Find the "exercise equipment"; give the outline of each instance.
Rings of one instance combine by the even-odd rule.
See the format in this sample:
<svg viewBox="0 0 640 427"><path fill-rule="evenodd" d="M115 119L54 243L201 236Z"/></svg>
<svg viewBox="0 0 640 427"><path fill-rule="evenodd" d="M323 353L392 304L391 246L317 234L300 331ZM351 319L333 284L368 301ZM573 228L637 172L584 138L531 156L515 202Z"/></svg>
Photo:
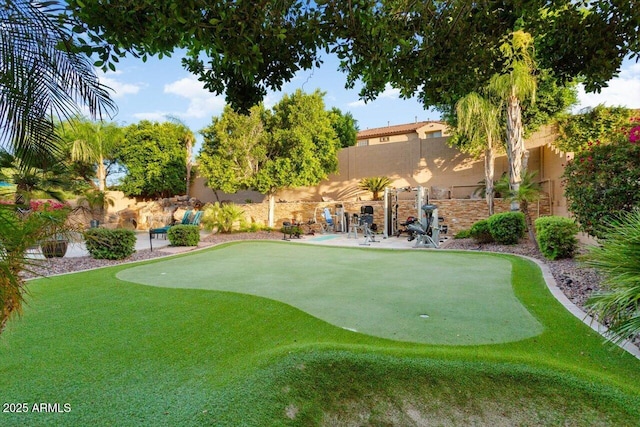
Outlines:
<svg viewBox="0 0 640 427"><path fill-rule="evenodd" d="M421 221L407 225L407 229L414 233L416 242L414 247L419 248L439 248L439 236L440 232L438 212L436 205L426 204L421 207L423 213Z"/></svg>
<svg viewBox="0 0 640 427"><path fill-rule="evenodd" d="M415 217L420 218L422 215L420 208L429 201L429 196L426 188L421 186L411 187L393 188L387 187L384 191L384 225L383 234L385 239L391 236L397 235L400 226L398 216L398 210L400 194L405 193L415 193Z"/></svg>

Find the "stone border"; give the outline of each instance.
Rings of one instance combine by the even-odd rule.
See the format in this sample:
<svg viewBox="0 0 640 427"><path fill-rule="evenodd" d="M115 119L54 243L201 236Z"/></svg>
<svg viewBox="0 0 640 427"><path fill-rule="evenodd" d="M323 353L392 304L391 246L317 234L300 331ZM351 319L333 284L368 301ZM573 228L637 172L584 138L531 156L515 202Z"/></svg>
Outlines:
<svg viewBox="0 0 640 427"><path fill-rule="evenodd" d="M543 262L537 259L523 255L511 254L531 261L537 264L541 270L543 277L548 288L556 300L562 304L569 312L606 339L612 341L616 336L610 332L608 328L597 321L591 316L586 313L579 307L569 300L567 296L560 289L548 266ZM638 359L640 359L640 349L632 343L628 341L615 344Z"/></svg>

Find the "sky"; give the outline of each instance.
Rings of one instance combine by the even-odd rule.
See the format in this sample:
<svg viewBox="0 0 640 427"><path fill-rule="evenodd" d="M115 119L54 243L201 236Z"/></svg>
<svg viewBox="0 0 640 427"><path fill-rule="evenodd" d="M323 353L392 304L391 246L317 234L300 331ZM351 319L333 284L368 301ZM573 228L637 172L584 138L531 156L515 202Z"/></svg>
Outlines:
<svg viewBox="0 0 640 427"><path fill-rule="evenodd" d="M169 117L178 118L195 133L198 141L196 152L201 139L198 132L211 123L212 118L221 114L225 104L224 95L215 95L202 88L201 82L182 67L179 54L161 59L151 58L145 63L135 58L123 58L115 72L98 72L101 82L113 89L112 96L118 107L118 113L112 120L124 126L144 119L163 122ZM326 92L325 101L327 108L336 107L345 112L350 112L356 120L360 130L425 120L439 120L439 112L425 109L416 99L400 99L398 90L389 87L374 101L365 103L358 98L358 86L349 90L345 89L346 75L337 70L338 64L335 58L328 57L320 69L301 71L278 92L269 92L264 100L266 107L271 107L278 102L285 93L291 93L300 88L309 93L317 89ZM609 82L609 87L602 90L601 94L588 94L579 89L579 105L574 108L574 112L601 104L609 106L625 106L631 108L640 108L640 63L626 60L618 77Z"/></svg>

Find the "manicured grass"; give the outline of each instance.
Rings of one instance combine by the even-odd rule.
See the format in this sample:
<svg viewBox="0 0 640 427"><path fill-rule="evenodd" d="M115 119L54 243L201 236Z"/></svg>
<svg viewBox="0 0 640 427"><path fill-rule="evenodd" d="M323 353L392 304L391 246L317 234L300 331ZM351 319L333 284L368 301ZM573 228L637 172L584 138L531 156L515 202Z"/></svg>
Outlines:
<svg viewBox="0 0 640 427"><path fill-rule="evenodd" d="M157 264L138 266L119 272L117 277L123 280L155 286L229 291L257 295L287 303L337 326L382 338L432 344L486 344L520 340L540 334L543 328L515 297L511 284L511 264L507 259L477 254L463 254L452 252L435 252L427 258L419 251L374 251L363 249L292 245L275 242L255 242L229 246L213 252L204 252L189 257L187 261L176 259Z"/></svg>
<svg viewBox="0 0 640 427"><path fill-rule="evenodd" d="M536 265L516 257L487 255L511 263L513 293L545 329L541 334L525 340L491 345L452 346L419 344L377 338L344 330L279 301L233 292L151 287L120 281L115 275L130 267L122 266L31 282L29 304L22 318L13 320L0 339L0 391L3 403L26 402L70 403L71 413L0 414L0 425L313 425L342 423L411 425L412 420L430 420L445 425L481 423L495 425L636 425L640 411L640 360L605 345L595 333L565 311L546 290ZM428 266L437 251L417 252ZM191 255L178 258L179 262L199 269ZM167 260L148 263L162 270ZM221 247L207 253L222 254Z"/></svg>

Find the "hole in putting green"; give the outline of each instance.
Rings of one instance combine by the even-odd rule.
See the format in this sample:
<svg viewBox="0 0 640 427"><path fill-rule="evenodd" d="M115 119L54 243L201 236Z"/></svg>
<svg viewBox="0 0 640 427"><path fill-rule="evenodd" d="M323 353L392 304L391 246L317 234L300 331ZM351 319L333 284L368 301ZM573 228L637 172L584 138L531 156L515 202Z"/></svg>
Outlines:
<svg viewBox="0 0 640 427"><path fill-rule="evenodd" d="M361 333L395 340L434 344L471 345L498 343L522 340L540 334L543 328L514 295L511 283L512 265L507 258L477 253L422 251L393 251L286 244L275 242L242 242L182 257L129 268L118 273L118 279L155 286L228 291L255 295L281 301L337 326L347 325ZM428 323L419 314L429 314Z"/></svg>

